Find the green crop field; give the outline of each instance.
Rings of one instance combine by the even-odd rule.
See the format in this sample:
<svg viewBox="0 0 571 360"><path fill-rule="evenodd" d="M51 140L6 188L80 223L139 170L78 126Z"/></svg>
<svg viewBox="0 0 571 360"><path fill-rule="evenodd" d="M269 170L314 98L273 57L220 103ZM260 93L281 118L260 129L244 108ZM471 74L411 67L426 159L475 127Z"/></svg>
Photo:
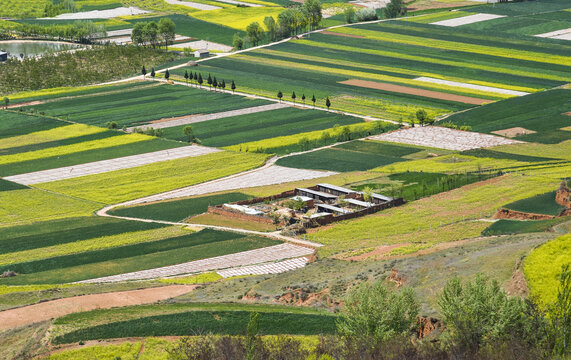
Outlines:
<svg viewBox="0 0 571 360"><path fill-rule="evenodd" d="M370 89L341 83L352 79L373 81L478 98L494 100L507 97L500 94L467 89L459 86L448 86L423 82L414 79L421 76L520 91L533 92L565 84L570 80L568 46L556 44L541 39L513 38L455 29L437 28L432 25L398 21L376 24L360 25L336 29L331 33L312 34L310 38L293 41L239 55L212 60L199 65L199 70L213 74L220 78L234 78L239 84L239 90L275 97L280 89L286 99L293 90L297 94L316 95L318 106L324 106L323 99L328 96L332 101L332 108L365 113L390 119L408 121L408 116L419 108L425 108L432 116L468 108L473 105L446 100L444 95L437 99L391 91ZM384 103L375 109L374 98L382 97ZM180 76L186 69L180 69L173 72Z"/></svg>
<svg viewBox="0 0 571 360"><path fill-rule="evenodd" d="M527 221L513 220L501 219L495 222L484 230L482 233L483 236L490 236L510 234L518 234L533 233L549 231L556 225L563 223L571 219L568 217L561 217L563 218L558 218L546 220Z"/></svg>
<svg viewBox="0 0 571 360"><path fill-rule="evenodd" d="M35 260L27 261L23 258L18 262L2 265L2 271L12 270L21 274L16 277L0 279L0 285L45 284L54 284L71 282L166 266L254 249L277 244L278 241L257 237L249 237L233 233L210 230L191 232L172 226L167 232L162 229L146 230L147 237L141 237L142 232L120 234L112 238L111 248L98 243L98 238L60 245L59 252L54 251L52 256L43 248L28 250L27 253L33 255ZM82 252L80 244L91 242L95 246Z"/></svg>
<svg viewBox="0 0 571 360"><path fill-rule="evenodd" d="M264 154L244 153L236 153L224 151L195 157L165 161L143 166L100 174L40 184L35 186L39 188L76 197L109 204L130 200L162 192L211 180L254 168L263 164L268 156Z"/></svg>
<svg viewBox="0 0 571 360"><path fill-rule="evenodd" d="M285 136L331 128L335 125L348 125L363 122L358 118L334 114L316 110L289 108L275 110L201 122L192 124L195 136L199 138L202 144L208 146L222 147L272 138L278 135ZM186 137L183 132L184 125L170 128L164 129L164 137L182 141L186 141Z"/></svg>
<svg viewBox="0 0 571 360"><path fill-rule="evenodd" d="M326 170L342 172L365 170L394 163L409 160L401 157L407 155L421 151L422 149L418 148L375 142L355 141L340 145L330 148L304 154L288 157L278 160L277 164L283 166L299 168Z"/></svg>
<svg viewBox="0 0 571 360"><path fill-rule="evenodd" d="M15 190L26 189L29 187L16 183L12 182L2 179L0 179L0 191L6 191Z"/></svg>
<svg viewBox="0 0 571 360"><path fill-rule="evenodd" d="M133 86L119 90L112 88L101 88L99 93L92 93L87 96L75 96L71 93L66 93L65 97L32 107L49 115L65 118L78 122L93 125L103 125L110 121L114 121L120 126L135 126L156 120L187 115L211 113L269 104L268 101L251 99L225 94L206 91L178 85L170 85L148 86L147 82L142 82L137 86ZM204 72L202 77L208 77L208 73ZM227 78L228 83L232 78Z"/></svg>
<svg viewBox="0 0 571 360"><path fill-rule="evenodd" d="M571 264L571 233L557 238L543 245L531 252L524 261L524 272L531 294L538 297L541 303L547 307L555 301L559 285L558 276L562 270L562 265Z"/></svg>
<svg viewBox="0 0 571 360"><path fill-rule="evenodd" d="M21 189L23 190L0 191L0 202L2 205L0 208L0 226L20 224L41 221L80 216L89 216L103 204L74 198L34 189Z"/></svg>
<svg viewBox="0 0 571 360"><path fill-rule="evenodd" d="M250 312L255 311L260 313L260 331L261 335L283 334L316 335L334 333L336 316L330 313L323 311L285 306L267 305L223 304L207 304L195 303L189 304L148 305L128 307L123 309L99 310L69 315L57 320L55 325L66 327L66 334L56 338L55 343L68 343L80 340L101 339L136 336L160 336L166 334L187 335L193 332L234 335L238 335L243 332L248 322ZM123 321L110 321L113 317ZM79 328L69 332L70 328ZM304 326L297 326L302 322Z"/></svg>
<svg viewBox="0 0 571 360"><path fill-rule="evenodd" d="M16 17L21 18L28 17L39 17L44 15L44 10L45 6L52 2L49 0L4 0L0 9L0 17Z"/></svg>
<svg viewBox="0 0 571 360"><path fill-rule="evenodd" d="M206 212L209 206L214 206L248 199L252 197L239 193L229 193L225 194L197 197L180 200L175 200L136 206L112 209L109 213L114 215L121 216L139 218L151 219L176 222L181 221L188 217L200 214Z"/></svg>
<svg viewBox="0 0 571 360"><path fill-rule="evenodd" d="M539 2L524 2L513 4L494 4L494 6L485 6L475 7L470 9L471 12L480 12L510 16L531 15L541 13L545 13L547 14L570 8L569 3L565 0L543 0Z"/></svg>
<svg viewBox="0 0 571 360"><path fill-rule="evenodd" d="M493 131L508 129L514 127L521 127L536 132L516 137L519 140L551 144L557 143L571 139L571 133L560 129L569 125L570 117L565 112L571 111L571 89L557 89L516 98L509 99L504 101L487 105L448 117L446 121L460 126L465 125L471 126L474 131L489 133Z"/></svg>
<svg viewBox="0 0 571 360"><path fill-rule="evenodd" d="M66 123L57 120L39 116L31 116L9 111L0 110L0 139L1 139L23 135L44 130L48 130L66 125Z"/></svg>
<svg viewBox="0 0 571 360"><path fill-rule="evenodd" d="M560 214L564 207L555 202L556 191L552 191L546 193L537 195L529 198L520 200L506 205L503 207L505 208L517 211L538 214L543 214L556 216Z"/></svg>

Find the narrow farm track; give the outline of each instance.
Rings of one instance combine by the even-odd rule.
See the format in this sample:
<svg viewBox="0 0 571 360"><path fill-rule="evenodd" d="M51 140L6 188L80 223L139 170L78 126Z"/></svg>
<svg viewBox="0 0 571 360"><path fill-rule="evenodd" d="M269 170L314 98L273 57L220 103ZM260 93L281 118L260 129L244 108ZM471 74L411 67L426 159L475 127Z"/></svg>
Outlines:
<svg viewBox="0 0 571 360"><path fill-rule="evenodd" d="M44 302L33 305L7 310L0 312L0 330L4 330L48 320L77 312L81 312L98 309L153 303L185 294L193 290L197 286L193 285L174 285L155 288L87 295L73 297Z"/></svg>

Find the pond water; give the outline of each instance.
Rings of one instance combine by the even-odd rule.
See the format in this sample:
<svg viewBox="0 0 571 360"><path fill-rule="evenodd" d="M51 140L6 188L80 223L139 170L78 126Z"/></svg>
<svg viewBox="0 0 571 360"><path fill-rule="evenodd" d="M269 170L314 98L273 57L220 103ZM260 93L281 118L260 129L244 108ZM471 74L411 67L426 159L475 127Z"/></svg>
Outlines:
<svg viewBox="0 0 571 360"><path fill-rule="evenodd" d="M48 53L58 52L72 49L80 47L82 45L57 42L25 41L0 41L0 50L8 52L10 57L19 58L21 53L26 57L32 57Z"/></svg>

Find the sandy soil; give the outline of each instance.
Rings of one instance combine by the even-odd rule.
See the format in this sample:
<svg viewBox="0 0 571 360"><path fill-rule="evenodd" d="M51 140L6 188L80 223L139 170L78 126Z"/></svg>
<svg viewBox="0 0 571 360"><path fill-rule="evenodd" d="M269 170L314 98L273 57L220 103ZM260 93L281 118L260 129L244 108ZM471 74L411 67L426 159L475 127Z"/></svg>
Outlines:
<svg viewBox="0 0 571 360"><path fill-rule="evenodd" d="M356 38L364 38L366 37L352 34L339 33L330 31L323 31L322 34L328 35L332 35L345 37Z"/></svg>
<svg viewBox="0 0 571 360"><path fill-rule="evenodd" d="M522 135L531 134L536 133L536 131L530 130L520 127L515 127L513 128L504 129L502 130L492 131L493 134L495 134L511 138Z"/></svg>
<svg viewBox="0 0 571 360"><path fill-rule="evenodd" d="M37 304L0 312L0 330L4 330L15 327L26 325L59 317L73 313L85 311L151 303L182 295L191 291L197 286L193 285L174 285L162 287L128 291L97 294L80 296L39 303Z"/></svg>
<svg viewBox="0 0 571 360"><path fill-rule="evenodd" d="M430 98L441 99L458 102L477 105L481 105L485 103L492 102L492 100L482 99L471 97L440 92L437 91L427 90L386 83L354 79L343 81L339 83L343 84L379 90L422 96Z"/></svg>
<svg viewBox="0 0 571 360"><path fill-rule="evenodd" d="M8 105L8 106L9 109L13 108L17 108L26 106L30 106L39 105L44 103L44 101L29 101L31 102L17 103L19 104Z"/></svg>

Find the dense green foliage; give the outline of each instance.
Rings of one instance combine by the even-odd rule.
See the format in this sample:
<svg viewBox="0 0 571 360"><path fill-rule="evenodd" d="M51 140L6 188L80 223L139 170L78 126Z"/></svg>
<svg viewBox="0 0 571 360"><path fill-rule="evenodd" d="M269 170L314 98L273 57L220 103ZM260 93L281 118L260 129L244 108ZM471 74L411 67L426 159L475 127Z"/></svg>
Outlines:
<svg viewBox="0 0 571 360"><path fill-rule="evenodd" d="M120 216L151 219L176 222L181 221L188 217L200 214L206 212L209 206L214 206L248 199L250 197L241 193L228 193L228 194L205 196L179 200L166 201L144 205L140 205L131 207L115 208L108 213L115 215Z"/></svg>
<svg viewBox="0 0 571 360"><path fill-rule="evenodd" d="M281 136L291 135L305 132L328 129L336 125L347 125L361 122L360 118L334 114L316 110L302 110L294 108L281 109L220 119L213 121L206 121L192 124L194 135L201 140L202 145L219 147L227 146ZM186 140L183 131L184 125L171 128L164 129L163 137L179 140Z"/></svg>
<svg viewBox="0 0 571 360"><path fill-rule="evenodd" d="M512 210L530 213L552 215L556 216L560 214L564 207L555 202L556 191L553 191L538 195L525 199L523 199L506 205L503 207Z"/></svg>
<svg viewBox="0 0 571 360"><path fill-rule="evenodd" d="M75 86L107 81L139 73L142 66L156 67L165 62L173 61L177 56L170 53L163 52L155 49L132 46L109 45L109 46L100 47L55 55L46 55L39 58L28 58L22 61L16 60L8 60L0 69L0 96L21 91L67 86Z"/></svg>
<svg viewBox="0 0 571 360"><path fill-rule="evenodd" d="M97 24L92 21L79 21L64 24L58 23L45 24L39 23L9 23L10 25L7 30L0 27L0 38L5 37L39 37L56 40L64 40L83 43L89 43L95 38L105 36L105 29L103 24Z"/></svg>
<svg viewBox="0 0 571 360"><path fill-rule="evenodd" d="M235 33L245 34L245 32L227 27L221 24L217 24L200 20L193 17L176 14L165 16L176 24L176 33L182 35L198 39L203 39L232 46L232 39ZM127 20L130 26L139 22L158 21L164 17L149 17L147 18L133 19ZM112 27L109 29L118 29L113 27Z"/></svg>
<svg viewBox="0 0 571 360"><path fill-rule="evenodd" d="M560 129L569 124L569 116L564 114L569 108L571 90L565 89L557 89L519 97L518 97L487 105L468 111L450 116L445 120L461 126L466 125L471 126L474 131L491 133L489 132L516 127L521 127L537 132L516 137L519 140L551 144L571 139L571 132Z"/></svg>
<svg viewBox="0 0 571 360"><path fill-rule="evenodd" d="M136 336L167 336L177 335L182 336L197 333L203 334L208 333L232 335L243 334L250 315L249 311L213 311L203 310L164 315L144 317L135 320L121 321L92 327L75 331L56 338L55 343L69 343L82 340L118 338ZM335 316L327 315L289 313L268 311L261 314L259 331L263 334L288 334L311 335L333 333L335 329Z"/></svg>
<svg viewBox="0 0 571 360"><path fill-rule="evenodd" d="M549 231L554 226L569 220L568 216L563 218L558 218L545 220L527 221L513 220L501 219L495 222L485 229L482 233L483 236L487 236L511 234L519 234L539 232Z"/></svg>
<svg viewBox="0 0 571 360"><path fill-rule="evenodd" d="M14 269L23 275L0 280L1 285L32 284L59 283L76 281L171 265L249 250L277 244L277 241L264 238L250 237L233 233L209 230L202 231L168 239L111 248L55 257L31 262L14 264L2 267L2 271Z"/></svg>
<svg viewBox="0 0 571 360"><path fill-rule="evenodd" d="M414 293L411 288L405 288L398 291L388 288L381 280L373 284L366 282L360 284L358 288L352 288L345 300L345 306L337 325L337 329L340 335L358 341L372 341L376 343L401 335L407 334L412 326L416 321L420 309L420 305L415 298Z"/></svg>
<svg viewBox="0 0 571 360"><path fill-rule="evenodd" d="M110 121L115 121L119 127L140 125L153 120L187 115L212 113L268 104L265 100L254 100L232 95L205 91L184 86L158 85L146 82L142 82L135 86L115 88L101 88L99 92L93 93L89 96L67 97L34 106L34 109L56 116L65 116L74 121L88 124L101 126ZM182 129L179 131L178 137L183 137Z"/></svg>

